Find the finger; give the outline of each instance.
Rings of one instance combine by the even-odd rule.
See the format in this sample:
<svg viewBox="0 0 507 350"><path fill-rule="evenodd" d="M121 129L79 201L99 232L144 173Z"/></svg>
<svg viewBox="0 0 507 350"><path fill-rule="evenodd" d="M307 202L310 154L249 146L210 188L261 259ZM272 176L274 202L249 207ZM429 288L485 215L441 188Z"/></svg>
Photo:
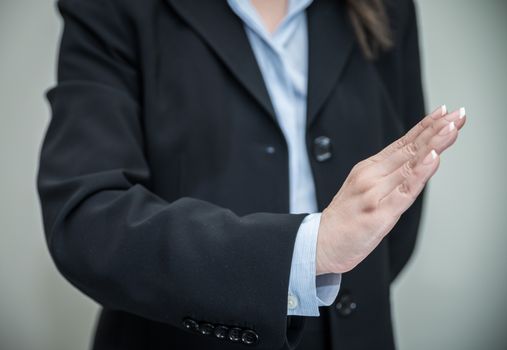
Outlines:
<svg viewBox="0 0 507 350"><path fill-rule="evenodd" d="M447 114L447 108L444 104L436 109L431 113L420 121L414 126L402 137L393 142L386 147L378 153L369 158L374 161L381 161L388 157L393 153L407 144L411 142L418 136L428 127L432 125L435 121L440 119Z"/></svg>
<svg viewBox="0 0 507 350"><path fill-rule="evenodd" d="M456 128L459 130L463 127L466 121L466 117L467 117L465 108L463 107L462 107L452 113L445 116L444 117L445 119L450 121L454 121ZM455 115L459 116L456 119Z"/></svg>
<svg viewBox="0 0 507 350"><path fill-rule="evenodd" d="M420 176L421 172L424 172L428 166L432 166L430 162L429 164L426 158L420 160L413 158L406 162L398 169L387 176L383 177L379 182L376 187L377 193L378 198L381 200L388 195L404 182L415 176L415 177ZM425 157L429 155L435 158L438 153L433 149L425 154Z"/></svg>
<svg viewBox="0 0 507 350"><path fill-rule="evenodd" d="M449 122L454 122L454 125L458 131L459 130L458 126L463 127L465 115L464 108L460 108L445 116L439 120L435 122L429 127L424 130L417 138L412 141L417 142L419 146L421 146L428 143L430 139L442 129L446 125L451 123Z"/></svg>
<svg viewBox="0 0 507 350"><path fill-rule="evenodd" d="M398 216L402 214L410 207L421 192L429 179L434 175L438 168L440 162L440 158L438 154L435 150L431 150L424 158L403 181L394 186L393 190L380 200L379 206L391 214L388 215Z"/></svg>
<svg viewBox="0 0 507 350"><path fill-rule="evenodd" d="M393 161L393 164L397 162L399 167L391 169L393 171L385 175L379 187L380 191L386 195L412 176L414 172L419 171L424 157L428 155L433 150L439 155L456 141L458 134L457 127L453 126L457 123L462 126L464 125L465 111L463 107L457 111L452 113L456 115L447 115L445 118L452 121L443 127L431 138L429 142L420 149L415 156L410 157L409 151L402 149L398 151L391 158L399 157L398 161Z"/></svg>
<svg viewBox="0 0 507 350"><path fill-rule="evenodd" d="M384 176L394 171L410 159L416 157L420 157L428 153L432 147L440 154L451 145L454 143L457 132L453 133L454 129L458 130L458 126L463 127L465 120L464 109L460 109L435 122L429 127L424 130L416 139L397 150L390 156L384 160L375 164L373 168L377 175Z"/></svg>

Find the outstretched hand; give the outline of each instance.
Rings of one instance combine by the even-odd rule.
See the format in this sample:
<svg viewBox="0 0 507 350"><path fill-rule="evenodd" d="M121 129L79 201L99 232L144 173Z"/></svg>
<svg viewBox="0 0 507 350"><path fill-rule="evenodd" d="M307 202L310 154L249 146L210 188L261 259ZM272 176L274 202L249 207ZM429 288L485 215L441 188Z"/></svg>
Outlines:
<svg viewBox="0 0 507 350"><path fill-rule="evenodd" d="M439 155L456 141L459 131L465 123L465 109L461 108L449 114L443 105L417 123L410 131L378 153L356 164L353 168L342 186L329 205L322 213L318 236L316 266L317 274L330 273L341 273L349 271L367 257L380 242L391 230L404 212L411 206L428 181L437 171L440 161Z"/></svg>

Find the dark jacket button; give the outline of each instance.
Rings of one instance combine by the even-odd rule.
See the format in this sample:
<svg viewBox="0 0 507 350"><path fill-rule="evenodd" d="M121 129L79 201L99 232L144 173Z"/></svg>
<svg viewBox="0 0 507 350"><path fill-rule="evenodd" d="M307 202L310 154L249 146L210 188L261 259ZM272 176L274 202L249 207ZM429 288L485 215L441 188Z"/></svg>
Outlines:
<svg viewBox="0 0 507 350"><path fill-rule="evenodd" d="M258 334L252 330L245 330L242 332L241 339L243 343L243 344L250 345L257 343L258 339Z"/></svg>
<svg viewBox="0 0 507 350"><path fill-rule="evenodd" d="M185 318L182 322L184 328L188 330L197 331L199 327L199 324L194 320L190 318Z"/></svg>
<svg viewBox="0 0 507 350"><path fill-rule="evenodd" d="M204 323L199 325L199 332L203 335L209 335L213 334L215 326L209 323Z"/></svg>
<svg viewBox="0 0 507 350"><path fill-rule="evenodd" d="M271 154L270 155L275 153L276 151L275 147L273 146L267 146L265 147L265 151L267 154Z"/></svg>
<svg viewBox="0 0 507 350"><path fill-rule="evenodd" d="M233 342L237 342L241 340L242 333L242 329L240 328L235 327L230 329L228 335L229 340Z"/></svg>
<svg viewBox="0 0 507 350"><path fill-rule="evenodd" d="M219 339L223 339L227 337L228 336L229 328L221 325L222 326L219 326L215 327L214 332L215 337Z"/></svg>
<svg viewBox="0 0 507 350"><path fill-rule="evenodd" d="M323 162L331 158L332 154L332 147L330 138L326 136L319 136L314 139L313 146L313 152L315 159L319 162Z"/></svg>
<svg viewBox="0 0 507 350"><path fill-rule="evenodd" d="M357 306L356 302L353 299L351 293L347 293L340 296L335 306L340 316L344 317L348 317L349 316L356 310Z"/></svg>

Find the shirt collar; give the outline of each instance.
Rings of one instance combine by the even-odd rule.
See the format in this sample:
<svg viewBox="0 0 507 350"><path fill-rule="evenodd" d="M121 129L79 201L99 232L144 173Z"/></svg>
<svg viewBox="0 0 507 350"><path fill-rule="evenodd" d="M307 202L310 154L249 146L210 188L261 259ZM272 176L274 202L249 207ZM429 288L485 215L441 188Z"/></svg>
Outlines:
<svg viewBox="0 0 507 350"><path fill-rule="evenodd" d="M242 20L245 24L247 26L264 40L269 43L280 33L286 28L295 17L305 11L308 6L314 1L312 0L288 0L288 9L285 16L273 34L269 33L266 29L259 14L249 0L226 0L231 8Z"/></svg>

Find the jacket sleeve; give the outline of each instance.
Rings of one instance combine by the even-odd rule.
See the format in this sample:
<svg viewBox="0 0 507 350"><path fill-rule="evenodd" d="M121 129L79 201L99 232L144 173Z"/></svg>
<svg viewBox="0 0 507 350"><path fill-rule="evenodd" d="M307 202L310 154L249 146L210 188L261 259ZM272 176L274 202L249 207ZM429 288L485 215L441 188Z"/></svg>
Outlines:
<svg viewBox="0 0 507 350"><path fill-rule="evenodd" d="M401 36L401 89L402 93L401 102L401 111L403 115L404 126L407 131L419 121L425 114L424 99L421 78L421 68L419 46L418 29L415 6L413 0L404 1L407 5L407 14L404 21L404 29ZM388 236L390 263L390 276L392 281L397 277L410 258L414 250L419 227L423 204L423 200L426 190L423 190L413 204L401 217L399 221Z"/></svg>
<svg viewBox="0 0 507 350"><path fill-rule="evenodd" d="M287 298L289 274L295 238L304 215L257 213L239 217L229 210L198 199L184 197L169 203L150 191L150 170L143 145L142 112L139 86L141 82L133 32L110 0L62 0L57 4L65 23L59 52L57 85L46 93L51 106L52 116L40 151L37 184L48 248L57 268L73 285L106 308L121 310L183 329L192 327L185 319L221 324L254 330L258 336L257 346L276 349L300 336L300 325L287 329Z"/></svg>

